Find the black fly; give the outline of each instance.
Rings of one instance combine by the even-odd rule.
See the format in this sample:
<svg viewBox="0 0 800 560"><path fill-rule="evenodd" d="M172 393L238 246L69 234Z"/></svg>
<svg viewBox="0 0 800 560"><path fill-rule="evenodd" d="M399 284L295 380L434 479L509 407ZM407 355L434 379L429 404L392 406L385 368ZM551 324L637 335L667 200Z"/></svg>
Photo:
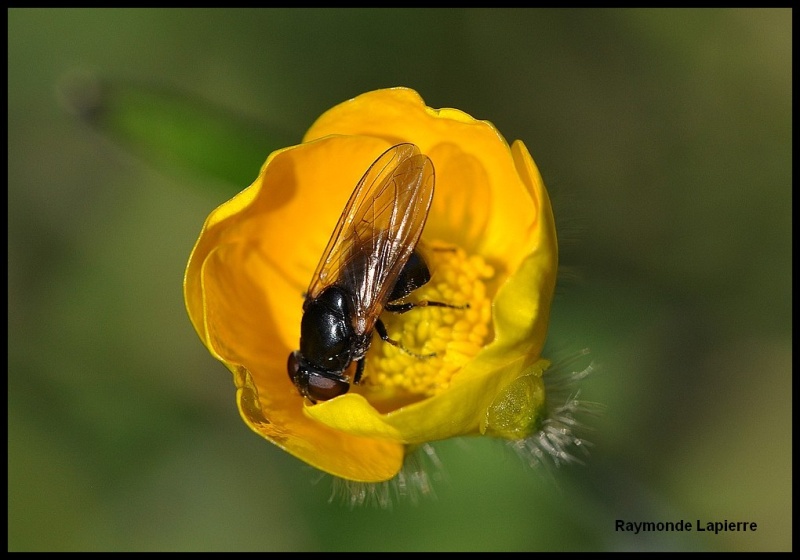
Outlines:
<svg viewBox="0 0 800 560"><path fill-rule="evenodd" d="M345 207L313 276L304 301L299 350L289 354L288 375L301 394L314 402L328 400L348 392L351 380L346 371L356 361L352 383L359 383L363 374L366 354L375 329L383 340L404 349L398 342L390 339L379 317L384 310L403 313L417 306L456 307L438 302L394 303L431 280L429 269L416 248L426 222L434 191L434 170L431 160L413 144L403 143L388 149L373 163L359 182Z"/></svg>

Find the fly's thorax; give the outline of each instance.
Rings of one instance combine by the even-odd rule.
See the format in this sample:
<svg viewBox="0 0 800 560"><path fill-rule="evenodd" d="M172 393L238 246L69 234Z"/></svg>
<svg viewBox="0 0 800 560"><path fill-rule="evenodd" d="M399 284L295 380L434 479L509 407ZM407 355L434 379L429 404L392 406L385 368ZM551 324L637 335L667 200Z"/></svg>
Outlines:
<svg viewBox="0 0 800 560"><path fill-rule="evenodd" d="M300 352L304 359L318 368L324 368L333 371L343 371L351 361L354 334L350 324L351 307L349 297L346 291L335 285L327 288L316 297L306 301L301 322Z"/></svg>
<svg viewBox="0 0 800 560"><path fill-rule="evenodd" d="M487 282L494 276L494 270L480 255L468 255L463 249L451 245L433 244L424 250L424 257L431 271L431 280L399 301L415 304L422 301L442 302L456 307L420 306L402 314L385 312L381 316L389 337L401 343L407 351L387 343L375 336L368 352L364 378L359 391L379 405L381 401L411 401L435 395L448 387L453 376L480 351L487 342L491 331L491 299L487 292Z"/></svg>

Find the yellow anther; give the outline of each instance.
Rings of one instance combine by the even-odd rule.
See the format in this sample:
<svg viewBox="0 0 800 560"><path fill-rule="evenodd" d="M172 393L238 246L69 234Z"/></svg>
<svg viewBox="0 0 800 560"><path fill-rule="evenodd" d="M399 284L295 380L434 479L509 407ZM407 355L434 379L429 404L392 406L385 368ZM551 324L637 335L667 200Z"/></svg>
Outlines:
<svg viewBox="0 0 800 560"><path fill-rule="evenodd" d="M478 255L469 256L459 247L426 251L425 257L433 276L429 282L413 292L405 301L414 302L426 300L446 303L460 308L447 308L432 306L418 307L404 314L384 313L381 317L391 338L400 342L409 352L383 342L376 336L368 353L365 371L360 390L368 395L372 393L384 395L393 393L402 399L414 395L421 397L433 396L448 387L453 376L480 351L490 334L491 301L486 295L485 282L493 276L493 269Z"/></svg>

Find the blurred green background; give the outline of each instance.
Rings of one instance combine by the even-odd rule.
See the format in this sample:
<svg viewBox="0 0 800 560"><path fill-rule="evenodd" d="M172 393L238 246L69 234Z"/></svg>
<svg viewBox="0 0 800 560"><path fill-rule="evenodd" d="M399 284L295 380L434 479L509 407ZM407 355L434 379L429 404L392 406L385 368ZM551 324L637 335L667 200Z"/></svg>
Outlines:
<svg viewBox="0 0 800 560"><path fill-rule="evenodd" d="M791 10L152 10L10 10L8 14L9 311L8 316L8 550L259 550L264 551L469 550L792 550L791 328ZM250 432L238 417L230 373L204 349L185 315L181 287L183 270L204 219L212 209L249 183L279 137L295 144L314 119L331 106L368 90L399 85L413 87L431 107L455 107L494 123L508 140L525 140L553 197L565 268L553 312L548 348L555 353L590 348L601 372L585 381L581 397L607 405L606 415L593 421L593 449L584 466L531 470L500 442L461 439L435 445L446 472L433 498L415 505L401 500L390 510L329 504L331 481ZM260 157L235 185L135 156L71 115L59 101L59 83L76 72L115 82L148 84L223 107L282 132L252 148ZM619 533L616 521L756 521L756 533Z"/></svg>

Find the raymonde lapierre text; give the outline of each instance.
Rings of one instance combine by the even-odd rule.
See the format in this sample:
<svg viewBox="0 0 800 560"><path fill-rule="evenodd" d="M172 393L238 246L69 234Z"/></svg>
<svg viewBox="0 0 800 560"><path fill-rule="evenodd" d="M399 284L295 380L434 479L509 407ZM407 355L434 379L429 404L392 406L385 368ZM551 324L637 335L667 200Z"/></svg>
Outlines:
<svg viewBox="0 0 800 560"><path fill-rule="evenodd" d="M756 522L748 521L712 521L704 522L698 519L694 525L691 521L681 520L674 522L640 522L628 521L617 519L615 523L615 532L630 532L636 534L644 532L707 532L717 534L728 532L755 532L758 527Z"/></svg>

